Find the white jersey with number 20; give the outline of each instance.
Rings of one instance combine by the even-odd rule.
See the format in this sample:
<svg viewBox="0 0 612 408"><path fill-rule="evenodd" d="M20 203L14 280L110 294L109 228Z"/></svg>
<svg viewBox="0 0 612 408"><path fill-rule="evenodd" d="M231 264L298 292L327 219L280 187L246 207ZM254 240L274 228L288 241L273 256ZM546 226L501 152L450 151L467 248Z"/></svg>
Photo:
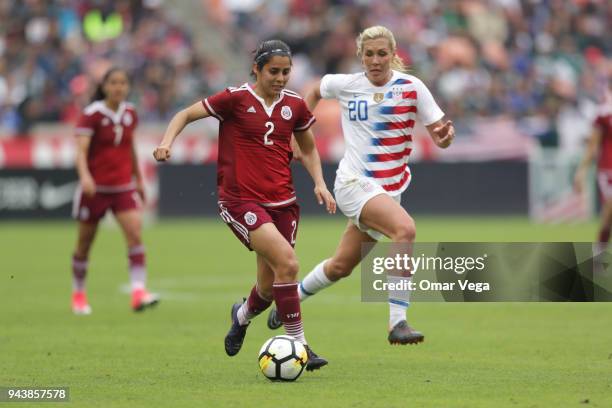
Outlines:
<svg viewBox="0 0 612 408"><path fill-rule="evenodd" d="M337 177L347 179L366 176L373 179L392 196L400 195L409 185L411 178L408 161L412 148L413 132L416 118L426 126L439 120L445 115L434 100L432 95L422 81L409 74L394 71L391 80L386 84L379 87L372 84L363 72L355 74L328 74L322 78L320 88L321 96L326 99L335 98L340 102L342 109L342 126L346 149L344 156L339 165Z"/></svg>

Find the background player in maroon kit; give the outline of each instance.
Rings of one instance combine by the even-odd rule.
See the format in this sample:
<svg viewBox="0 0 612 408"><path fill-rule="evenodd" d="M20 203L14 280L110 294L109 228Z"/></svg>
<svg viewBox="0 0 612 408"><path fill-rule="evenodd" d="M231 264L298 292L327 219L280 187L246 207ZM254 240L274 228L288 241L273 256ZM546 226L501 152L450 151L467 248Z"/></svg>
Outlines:
<svg viewBox="0 0 612 408"><path fill-rule="evenodd" d="M133 309L139 311L158 302L158 297L146 290L145 252L141 238L141 216L140 211L144 197L143 184L133 141L133 134L138 122L137 114L132 105L125 102L129 89L128 75L123 69L112 68L104 76L93 98L93 102L84 109L76 128L77 150L76 165L79 177L80 185L76 193L73 210L74 217L79 221L79 232L77 244L72 260L73 286L72 308L75 314L90 314L91 310L85 294L85 278L87 270L89 252L96 233L99 221L110 208L124 233L127 242Z"/></svg>
<svg viewBox="0 0 612 408"><path fill-rule="evenodd" d="M588 170L593 160L597 157L597 181L602 202L602 209L600 229L598 237L598 241L601 245L601 251L607 247L610 236L610 230L612 226L612 94L608 88L604 98L604 102L599 108L598 114L593 125L593 131L590 138L583 158L579 166L575 176L575 187L577 191L582 191L584 186Z"/></svg>
<svg viewBox="0 0 612 408"><path fill-rule="evenodd" d="M257 282L246 301L234 304L231 311L232 325L225 339L225 352L232 357L240 351L249 321L269 307L273 299L287 333L305 344L308 354L307 370L317 369L326 364L326 360L318 356L308 347L303 328L297 286L298 263L293 248L296 238L299 219L299 211L291 178L290 163L292 157L291 138L292 132L302 152L301 160L315 182L314 192L320 204L324 203L329 212L335 212L335 202L324 183L320 161L310 129L314 118L301 97L295 93L284 89L289 79L291 68L291 55L289 47L280 40L264 41L256 50L252 70L256 80L255 85L245 84L236 88L229 88L205 99L177 113L171 121L161 143L154 151L155 160L162 161L169 159L171 143L188 123L211 115L219 120L219 144L218 177L219 211L223 220L246 247L257 253Z"/></svg>

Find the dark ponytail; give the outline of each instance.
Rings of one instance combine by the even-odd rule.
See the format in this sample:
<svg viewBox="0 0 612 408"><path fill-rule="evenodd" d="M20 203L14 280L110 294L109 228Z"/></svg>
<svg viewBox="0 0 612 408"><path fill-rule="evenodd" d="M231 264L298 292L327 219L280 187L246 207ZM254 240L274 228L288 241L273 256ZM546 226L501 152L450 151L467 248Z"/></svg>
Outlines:
<svg viewBox="0 0 612 408"><path fill-rule="evenodd" d="M103 89L104 85L113 73L118 71L125 72L127 77L127 72L119 67L112 67L105 73L102 79L96 88L95 92L91 100L93 102L106 99L106 95Z"/></svg>
<svg viewBox="0 0 612 408"><path fill-rule="evenodd" d="M254 52L254 62L257 66L257 69L261 71L264 65L265 65L271 60L273 56L284 56L289 57L291 62L291 51L288 45L284 42L280 40L268 40L261 42ZM255 77L253 69L250 74Z"/></svg>

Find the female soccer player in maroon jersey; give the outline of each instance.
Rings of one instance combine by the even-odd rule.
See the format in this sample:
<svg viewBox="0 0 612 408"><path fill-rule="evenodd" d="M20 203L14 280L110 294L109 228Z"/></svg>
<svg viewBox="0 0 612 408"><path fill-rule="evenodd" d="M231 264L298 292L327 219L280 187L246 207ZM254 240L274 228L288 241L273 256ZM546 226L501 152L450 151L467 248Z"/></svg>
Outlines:
<svg viewBox="0 0 612 408"><path fill-rule="evenodd" d="M78 239L72 262L73 284L72 309L77 314L90 314L91 310L85 294L85 279L88 263L88 255L100 220L108 209L112 210L125 236L128 248L129 268L132 293L132 309L138 312L157 303L159 298L146 290L145 253L141 237L141 216L140 211L144 197L143 181L138 165L133 136L138 120L134 107L125 101L129 90L128 74L120 68L112 68L104 76L96 91L92 103L85 108L78 122L76 130L77 148L76 163L80 184L75 196L73 215L79 222L79 230Z"/></svg>
<svg viewBox="0 0 612 408"><path fill-rule="evenodd" d="M172 142L188 123L211 115L219 120L218 203L220 216L246 247L257 253L257 282L246 301L234 304L231 310L232 325L225 339L225 350L231 357L239 352L250 320L269 307L273 299L286 332L305 344L308 355L307 370L317 369L326 364L326 360L316 355L308 346L304 335L297 286L298 262L293 248L297 234L299 212L289 166L293 153L290 145L292 133L302 152L302 162L315 182L314 192L320 204L324 204L330 213L335 212L335 201L324 183L320 161L310 128L315 119L301 97L294 92L284 89L291 73L291 51L283 41L271 40L261 43L255 53L252 72L256 79L254 86L247 83L239 87L230 87L179 112L172 119L161 143L154 151L155 160L162 161L169 159Z"/></svg>

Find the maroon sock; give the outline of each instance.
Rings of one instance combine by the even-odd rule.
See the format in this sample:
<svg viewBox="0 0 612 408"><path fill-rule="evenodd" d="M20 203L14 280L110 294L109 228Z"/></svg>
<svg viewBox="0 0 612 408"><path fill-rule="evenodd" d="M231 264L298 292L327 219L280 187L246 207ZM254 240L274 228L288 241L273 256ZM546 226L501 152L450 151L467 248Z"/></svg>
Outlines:
<svg viewBox="0 0 612 408"><path fill-rule="evenodd" d="M73 291L84 291L85 287L85 280L87 272L88 263L87 259L80 259L73 255L72 260Z"/></svg>
<svg viewBox="0 0 612 408"><path fill-rule="evenodd" d="M248 320L258 315L267 309L271 305L272 301L262 298L259 294L257 290L257 286L255 284L251 291L247 300L248 314Z"/></svg>
<svg viewBox="0 0 612 408"><path fill-rule="evenodd" d="M602 228L599 232L598 242L603 243L607 243L609 242L610 234L610 228Z"/></svg>
<svg viewBox="0 0 612 408"><path fill-rule="evenodd" d="M297 289L298 285L297 283L292 283L288 284L273 284L273 295L277 310L277 313L284 325L286 334L295 338L305 344L307 344L305 340L303 328L299 297Z"/></svg>

